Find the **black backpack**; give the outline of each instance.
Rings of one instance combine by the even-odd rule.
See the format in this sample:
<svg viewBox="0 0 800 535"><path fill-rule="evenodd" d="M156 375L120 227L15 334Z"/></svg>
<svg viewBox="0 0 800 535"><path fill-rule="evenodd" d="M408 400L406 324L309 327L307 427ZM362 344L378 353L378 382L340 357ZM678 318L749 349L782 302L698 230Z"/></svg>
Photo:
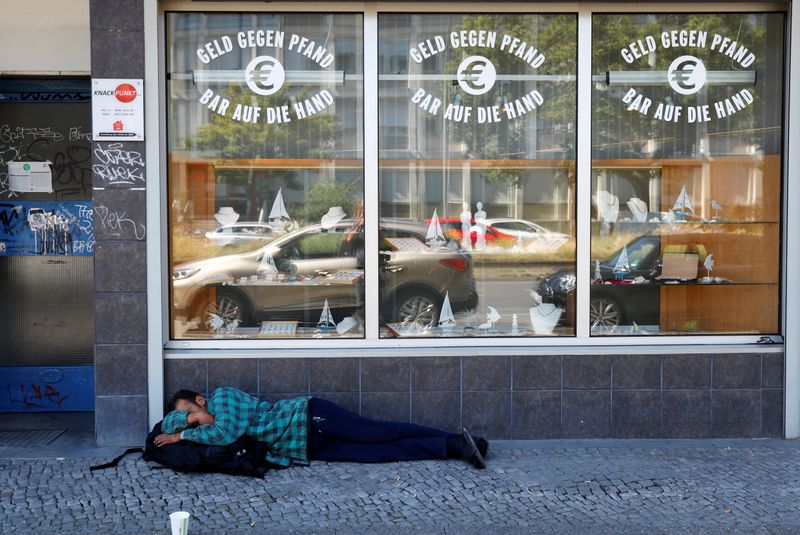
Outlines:
<svg viewBox="0 0 800 535"><path fill-rule="evenodd" d="M264 474L270 469L280 467L265 460L269 446L244 435L230 445L224 446L205 445L185 440L159 447L154 444L155 437L162 434L161 422L158 422L147 436L144 448L130 448L121 455L108 463L90 467L90 471L116 466L121 458L127 454L141 452L144 460L157 462L165 467L182 472L214 472L263 478Z"/></svg>

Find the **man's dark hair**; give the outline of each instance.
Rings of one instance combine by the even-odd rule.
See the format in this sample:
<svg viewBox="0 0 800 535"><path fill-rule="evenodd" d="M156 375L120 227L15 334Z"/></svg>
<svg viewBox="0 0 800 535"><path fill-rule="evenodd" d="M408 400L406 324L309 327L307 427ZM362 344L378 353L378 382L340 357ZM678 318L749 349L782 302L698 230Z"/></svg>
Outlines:
<svg viewBox="0 0 800 535"><path fill-rule="evenodd" d="M175 409L176 402L179 400L186 400L196 404L196 397L200 395L200 394L194 391L186 389L183 389L176 392L171 398L167 405L166 410L167 413Z"/></svg>

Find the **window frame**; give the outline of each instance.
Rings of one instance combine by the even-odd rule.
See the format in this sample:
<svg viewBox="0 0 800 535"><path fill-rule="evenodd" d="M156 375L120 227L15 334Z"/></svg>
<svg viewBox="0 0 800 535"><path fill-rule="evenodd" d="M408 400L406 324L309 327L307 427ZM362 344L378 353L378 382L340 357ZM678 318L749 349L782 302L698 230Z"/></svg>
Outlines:
<svg viewBox="0 0 800 535"><path fill-rule="evenodd" d="M280 2L265 4L250 2L211 2L199 4L190 0L148 0L158 7L146 14L150 28L157 27L157 38L146 44L146 74L151 81L146 97L158 103L148 115L148 154L165 155L167 135L164 112L167 98L165 79L166 49L165 15L173 11L202 12L357 12L363 15L364 61L364 125L365 271L365 336L361 339L306 340L302 339L270 340L177 340L169 338L170 304L166 186L166 156L148 158L148 176L162 179L154 181L158 186L148 188L148 225L161 231L148 234L148 272L161 274L148 280L148 320L153 332L160 331L160 348L170 350L236 350L241 357L255 350L281 350L282 354L308 354L309 350L355 349L366 355L372 351L379 354L386 349L436 351L448 348L457 351L461 348L500 348L538 350L616 346L662 347L677 349L683 346L714 345L724 346L781 343L786 330L787 302L787 245L786 241L789 109L788 105L791 62L798 59L790 58L791 2L752 2L736 4L732 8L720 3L665 2L636 4L635 13L683 12L691 13L736 12L783 12L786 23L786 43L784 49L782 173L782 221L779 302L781 334L727 335L712 334L645 336L590 336L589 313L591 266L581 258L590 258L591 222L591 103L592 15L601 13L630 12L630 3L496 3L493 10L502 13L574 13L577 17L577 126L575 215L576 219L576 271L575 334L571 336L547 337L383 339L379 335L379 277L378 147L369 145L366 140L378 138L378 47L366 45L378 42L378 14L383 13L420 13L457 11L465 13L486 13L486 6L440 2L432 3L354 2ZM148 61L151 54L156 54L157 61Z"/></svg>

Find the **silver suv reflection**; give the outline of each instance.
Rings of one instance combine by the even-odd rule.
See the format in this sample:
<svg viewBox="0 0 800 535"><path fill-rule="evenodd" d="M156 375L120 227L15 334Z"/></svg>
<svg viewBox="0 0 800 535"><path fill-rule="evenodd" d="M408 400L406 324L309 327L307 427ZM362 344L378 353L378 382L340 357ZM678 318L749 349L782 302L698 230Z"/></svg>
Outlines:
<svg viewBox="0 0 800 535"><path fill-rule="evenodd" d="M305 227L284 236L257 250L180 264L174 268L172 291L175 320L194 321L197 329L207 329L210 316L217 313L227 324L236 319L243 325L252 325L264 320L296 320L316 325L326 300L335 319L354 314L363 315L363 284L313 284L314 280L342 271L363 271L364 255L363 229L357 229L355 220L344 220L328 230L318 224ZM443 248L434 251L423 245L427 229L424 225L394 220L383 220L380 229L380 305L381 321L415 321L429 325L437 322L441 304L447 291L454 312L476 308L478 300L472 269L472 261L468 254ZM384 238L415 238L422 247L397 250ZM251 280L266 266L275 263L274 285ZM304 279L313 283L296 284Z"/></svg>

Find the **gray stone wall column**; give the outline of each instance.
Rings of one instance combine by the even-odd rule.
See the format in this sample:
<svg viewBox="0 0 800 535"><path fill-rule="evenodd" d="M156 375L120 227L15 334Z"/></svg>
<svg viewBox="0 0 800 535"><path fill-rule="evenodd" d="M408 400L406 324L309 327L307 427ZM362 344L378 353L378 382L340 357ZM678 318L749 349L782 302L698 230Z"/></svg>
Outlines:
<svg viewBox="0 0 800 535"><path fill-rule="evenodd" d="M94 259L95 287L95 430L97 446L118 446L141 445L148 429L147 365L146 250L146 212L144 162L145 148L142 142L93 142L94 164L103 164L96 156L104 150L126 151L120 162L142 178L131 183L113 184L104 179L101 166L93 171L94 232L96 242ZM143 0L91 0L90 8L91 44L91 66L93 78L144 78Z"/></svg>

